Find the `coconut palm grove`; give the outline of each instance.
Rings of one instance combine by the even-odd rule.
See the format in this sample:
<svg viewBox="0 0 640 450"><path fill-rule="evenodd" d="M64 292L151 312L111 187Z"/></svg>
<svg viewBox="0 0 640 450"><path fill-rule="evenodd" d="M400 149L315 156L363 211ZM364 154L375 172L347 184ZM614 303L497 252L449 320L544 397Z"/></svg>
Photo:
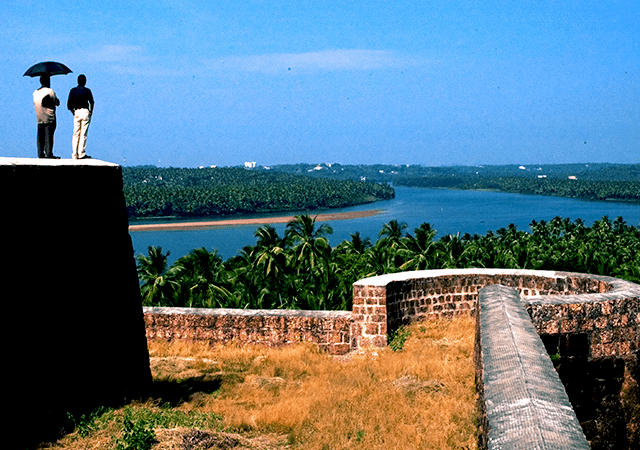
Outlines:
<svg viewBox="0 0 640 450"><path fill-rule="evenodd" d="M223 261L215 249L196 248L170 265L161 247L150 246L146 254L136 256L143 305L220 308L345 310L351 308L352 283L365 277L408 270L459 268L501 268L569 271L606 275L640 283L640 226L629 225L621 218L603 217L588 226L580 219L555 218L549 221L532 221L528 230L520 230L512 223L483 235L447 235L436 239L436 230L427 222L412 230L401 220L392 220L384 224L375 243L356 232L333 248L327 238L333 232L329 225L316 223L314 212L294 216L281 236L272 225L261 226L255 230L255 244L244 247L238 255ZM431 186L438 180L444 180L442 170L422 169L408 166L372 167L354 182L355 167L324 166L308 175L315 166L287 166L280 172L233 169L129 169L125 174L125 191L130 211L154 211L156 215L189 210L188 198L195 206L189 211L218 210L214 198L226 198L226 206L242 197L243 207L226 209L228 213L267 211L297 210L360 203L393 196L389 181L397 181L410 170L413 184L420 175L422 183ZM616 185L624 186L625 197L629 202L629 190L637 196L638 166L598 165L581 173L570 193L583 192L588 186L616 191ZM520 168L486 168L486 177L473 180L468 174L470 168L458 168L455 178L459 188L474 189L472 181L485 186L493 180L501 180L512 191L519 185L528 190L540 170L528 175ZM541 185L566 186L567 173L577 173L578 167L555 167ZM145 200L144 185L158 202L153 208Z"/></svg>

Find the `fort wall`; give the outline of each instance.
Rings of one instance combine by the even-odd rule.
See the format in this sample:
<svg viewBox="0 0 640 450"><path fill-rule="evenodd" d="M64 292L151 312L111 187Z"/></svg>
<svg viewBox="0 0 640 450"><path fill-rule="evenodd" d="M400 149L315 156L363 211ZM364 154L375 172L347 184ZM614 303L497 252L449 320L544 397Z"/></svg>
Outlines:
<svg viewBox="0 0 640 450"><path fill-rule="evenodd" d="M478 394L479 425L478 432L480 449L520 448L525 449L589 450L589 445L564 388L516 290L499 285L491 285L480 290L477 309L475 349L476 387Z"/></svg>
<svg viewBox="0 0 640 450"><path fill-rule="evenodd" d="M496 285L513 289L546 350L537 356L546 361L546 369L555 367L565 388L583 432L592 448L637 448L640 444L638 393L638 350L640 346L640 285L610 277L564 272L497 269L452 269L396 273L365 279L353 284L353 311L339 313L303 311L189 310L170 308L144 308L147 338L205 340L215 343L234 341L244 344L261 344L273 347L298 342L314 342L331 354L342 354L361 348L386 346L388 334L414 321L451 318L462 315L477 316L479 295L484 287ZM548 365L549 355L553 355L553 365Z"/></svg>
<svg viewBox="0 0 640 450"><path fill-rule="evenodd" d="M188 308L143 307L148 340L159 339L170 341L180 340L197 341L206 341L213 345L235 342L241 345L249 344L276 347L303 342L313 342L329 354L340 355L350 351L350 334L352 313L344 311L255 310Z"/></svg>

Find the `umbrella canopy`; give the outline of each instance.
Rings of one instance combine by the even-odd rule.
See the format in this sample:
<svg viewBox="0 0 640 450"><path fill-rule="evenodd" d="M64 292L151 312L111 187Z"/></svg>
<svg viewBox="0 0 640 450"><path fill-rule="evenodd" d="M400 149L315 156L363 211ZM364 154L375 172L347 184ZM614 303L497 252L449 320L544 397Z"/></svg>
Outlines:
<svg viewBox="0 0 640 450"><path fill-rule="evenodd" d="M45 62L41 62L36 64L31 67L25 72L23 76L27 76L34 77L44 75L65 75L72 72L68 67L63 64L56 62L49 61Z"/></svg>

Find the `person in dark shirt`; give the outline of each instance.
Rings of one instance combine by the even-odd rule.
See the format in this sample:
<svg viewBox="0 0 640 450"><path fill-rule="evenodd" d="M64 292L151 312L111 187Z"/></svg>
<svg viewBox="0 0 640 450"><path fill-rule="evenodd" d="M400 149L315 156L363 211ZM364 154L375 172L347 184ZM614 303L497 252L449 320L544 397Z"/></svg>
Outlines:
<svg viewBox="0 0 640 450"><path fill-rule="evenodd" d="M72 145L72 159L87 159L91 157L86 154L86 146L87 134L94 106L94 101L91 90L85 87L86 81L86 76L82 74L78 76L78 86L71 90L68 97L67 108L74 114L74 127Z"/></svg>

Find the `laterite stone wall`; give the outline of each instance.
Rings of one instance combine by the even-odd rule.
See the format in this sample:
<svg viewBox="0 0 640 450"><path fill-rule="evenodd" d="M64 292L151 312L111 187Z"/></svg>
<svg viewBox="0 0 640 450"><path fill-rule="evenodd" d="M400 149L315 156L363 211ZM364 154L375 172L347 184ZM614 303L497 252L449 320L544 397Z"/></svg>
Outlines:
<svg viewBox="0 0 640 450"><path fill-rule="evenodd" d="M506 449L589 450L589 444L573 409L564 387L526 310L517 291L500 285L490 285L480 290L476 319L475 360L479 418L478 423L479 448L491 450Z"/></svg>
<svg viewBox="0 0 640 450"><path fill-rule="evenodd" d="M353 304L352 347L375 346L386 345L386 334L410 322L435 318L450 318L461 315L475 315L478 292L482 287L495 284L515 288L521 295L536 328L541 335L562 335L585 334L589 337L589 357L599 357L629 354L640 347L640 286L615 278L567 272L496 269L454 269L407 272L379 276L357 281L353 288Z"/></svg>
<svg viewBox="0 0 640 450"><path fill-rule="evenodd" d="M640 346L640 285L609 277L564 272L492 269L456 269L397 273L361 280L353 284L353 308L351 312L301 311L217 310L174 308L144 308L147 339L178 339L206 341L214 344L235 341L242 344L259 344L274 347L300 342L314 342L329 353L337 355L360 348L386 346L388 333L410 322L438 318L451 318L462 315L476 316L479 292L485 287L496 285L513 289L537 332L546 351L537 353L549 366L549 354L554 355L555 364L578 421L592 449L640 449L640 396L638 388L638 350ZM519 436L516 429L505 431L505 436Z"/></svg>
<svg viewBox="0 0 640 450"><path fill-rule="evenodd" d="M268 347L276 347L303 342L313 342L329 354L340 355L350 351L350 340L351 312L342 311L254 310L224 309L143 307L147 339L205 341L211 344L221 344L233 342L243 345L264 345Z"/></svg>
<svg viewBox="0 0 640 450"><path fill-rule="evenodd" d="M564 272L497 269L453 269L396 273L360 280L353 285L353 307L351 312L169 308L144 308L144 313L147 338L202 340L219 343L235 340L241 343L277 346L303 341L316 343L331 354L343 354L355 349L368 346L381 347L386 345L388 333L409 322L436 318L450 318L461 315L475 315L478 293L482 287L497 284L516 289L525 300L526 307L538 332L546 337L570 336L573 343L588 341L588 356L592 358L630 354L640 347L640 286L615 278Z"/></svg>
<svg viewBox="0 0 640 450"><path fill-rule="evenodd" d="M638 359L640 346L640 285L609 277L563 272L491 269L460 269L392 274L361 280L354 284L354 320L351 339L353 347L385 345L387 333L413 321L452 317L469 314L476 315L478 294L485 286L497 285L513 288L546 350L539 353L540 362L549 365L549 354L554 356L554 364L575 411L576 416L591 449L640 449L640 380ZM504 430L504 435L522 437L515 424L513 429ZM504 398L505 404L516 403L515 399ZM509 390L501 389L502 395L509 396ZM501 370L496 370L496 377L501 377Z"/></svg>

